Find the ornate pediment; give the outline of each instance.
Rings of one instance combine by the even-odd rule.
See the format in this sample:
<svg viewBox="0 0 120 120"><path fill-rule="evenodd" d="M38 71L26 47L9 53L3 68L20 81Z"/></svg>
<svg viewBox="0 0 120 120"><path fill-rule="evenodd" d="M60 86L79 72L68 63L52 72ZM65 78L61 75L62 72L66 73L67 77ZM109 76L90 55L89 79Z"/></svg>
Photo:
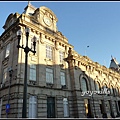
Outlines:
<svg viewBox="0 0 120 120"><path fill-rule="evenodd" d="M6 31L15 21L20 15L21 14L15 13L16 14L11 13L7 18L5 22L5 25L3 27Z"/></svg>
<svg viewBox="0 0 120 120"><path fill-rule="evenodd" d="M56 15L52 12L53 11L48 8L44 6L41 7L36 9L32 15L34 16L34 17L38 22L39 23L45 27L46 31L49 30L51 30L55 32L57 31L57 28L56 23L58 20L56 16Z"/></svg>
<svg viewBox="0 0 120 120"><path fill-rule="evenodd" d="M9 26L11 26L12 23L13 25L13 18L14 14L12 12L7 18L4 26L2 27L6 30Z"/></svg>
<svg viewBox="0 0 120 120"><path fill-rule="evenodd" d="M40 11L45 15L48 17L50 17L50 18L55 20L57 23L58 20L56 16L53 12L53 11L48 8L44 6L42 6L41 8L40 6Z"/></svg>

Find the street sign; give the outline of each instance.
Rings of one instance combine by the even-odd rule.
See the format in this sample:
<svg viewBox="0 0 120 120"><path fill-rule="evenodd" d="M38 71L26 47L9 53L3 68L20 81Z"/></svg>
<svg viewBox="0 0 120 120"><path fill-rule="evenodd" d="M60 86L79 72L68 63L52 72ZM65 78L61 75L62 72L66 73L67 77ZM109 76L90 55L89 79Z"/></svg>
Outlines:
<svg viewBox="0 0 120 120"><path fill-rule="evenodd" d="M6 104L6 113L8 113L10 109L10 104Z"/></svg>

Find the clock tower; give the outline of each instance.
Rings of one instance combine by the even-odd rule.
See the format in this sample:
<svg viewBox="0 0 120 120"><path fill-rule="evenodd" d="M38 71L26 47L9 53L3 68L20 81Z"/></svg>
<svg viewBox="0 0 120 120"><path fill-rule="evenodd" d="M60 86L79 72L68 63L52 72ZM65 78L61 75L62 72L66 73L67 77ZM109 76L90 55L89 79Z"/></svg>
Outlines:
<svg viewBox="0 0 120 120"><path fill-rule="evenodd" d="M57 31L57 27L56 24L58 20L55 14L48 8L44 6L41 7L35 10L34 14L36 17L36 18L40 24L41 24L47 28L55 32Z"/></svg>

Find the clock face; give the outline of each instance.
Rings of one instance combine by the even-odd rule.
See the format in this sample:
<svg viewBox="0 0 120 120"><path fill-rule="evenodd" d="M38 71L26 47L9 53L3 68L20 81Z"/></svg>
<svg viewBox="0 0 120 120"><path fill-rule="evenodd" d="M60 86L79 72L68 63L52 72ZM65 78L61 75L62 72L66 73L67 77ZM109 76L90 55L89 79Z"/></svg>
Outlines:
<svg viewBox="0 0 120 120"><path fill-rule="evenodd" d="M52 24L52 23L49 17L45 16L44 19L45 24L49 26Z"/></svg>

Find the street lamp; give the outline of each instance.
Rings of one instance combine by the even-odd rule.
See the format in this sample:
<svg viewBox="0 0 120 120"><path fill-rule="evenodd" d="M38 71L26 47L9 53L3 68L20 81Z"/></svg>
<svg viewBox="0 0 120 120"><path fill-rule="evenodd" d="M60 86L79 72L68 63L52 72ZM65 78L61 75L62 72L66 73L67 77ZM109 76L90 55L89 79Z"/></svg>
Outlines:
<svg viewBox="0 0 120 120"><path fill-rule="evenodd" d="M24 45L20 46L21 32L22 33L20 29L17 33L18 41L17 49L18 48L19 49L20 48L24 49L25 55L25 69L24 80L24 84L23 99L23 103L22 114L22 118L26 118L27 108L27 60L29 51L33 52L35 56L36 50L35 52L36 44L36 39L35 35L33 39L34 41L33 42L34 50L30 49L28 46L28 40L30 29L28 28L26 28L26 47L24 47L22 46Z"/></svg>
<svg viewBox="0 0 120 120"><path fill-rule="evenodd" d="M9 105L10 95L10 89L12 77L12 73L13 73L12 67L11 66L8 70L10 79L9 83L8 96L8 102L7 106L11 106ZM10 108L6 109L6 116L8 119L8 113Z"/></svg>

